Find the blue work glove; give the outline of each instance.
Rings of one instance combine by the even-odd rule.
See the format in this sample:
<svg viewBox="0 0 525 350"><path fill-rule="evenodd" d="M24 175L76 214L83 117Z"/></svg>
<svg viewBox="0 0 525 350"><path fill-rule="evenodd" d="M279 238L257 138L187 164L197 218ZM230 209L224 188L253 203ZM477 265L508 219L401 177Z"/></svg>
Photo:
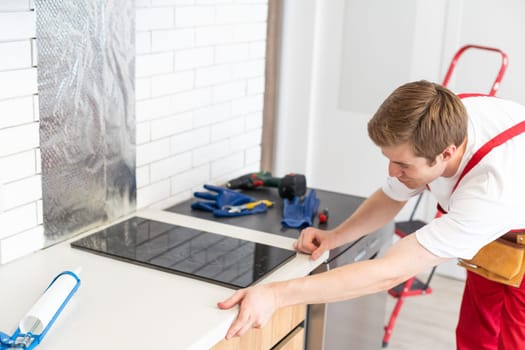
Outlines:
<svg viewBox="0 0 525 350"><path fill-rule="evenodd" d="M226 206L236 206L255 201L252 197L247 196L238 192L221 187L206 184L202 187L212 192L194 192L194 197L202 199L206 199L206 201L197 201L193 203L190 208L208 211L212 212L216 210L220 210Z"/></svg>
<svg viewBox="0 0 525 350"><path fill-rule="evenodd" d="M301 203L299 203L299 197L295 196L293 200L283 199L283 217L281 224L286 227L295 228L301 228L311 226L313 221L313 218L319 206L320 202L316 195L316 191L312 189L303 199Z"/></svg>

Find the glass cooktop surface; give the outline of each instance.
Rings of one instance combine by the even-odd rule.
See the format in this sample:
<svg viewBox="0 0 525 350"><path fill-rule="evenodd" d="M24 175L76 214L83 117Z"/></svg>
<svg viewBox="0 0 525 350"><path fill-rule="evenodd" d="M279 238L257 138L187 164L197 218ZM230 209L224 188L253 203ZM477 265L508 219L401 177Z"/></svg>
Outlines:
<svg viewBox="0 0 525 350"><path fill-rule="evenodd" d="M273 270L295 256L294 251L221 235L200 230L137 217L134 217L70 243L72 247L161 270L203 280L236 289L246 287L254 283Z"/></svg>

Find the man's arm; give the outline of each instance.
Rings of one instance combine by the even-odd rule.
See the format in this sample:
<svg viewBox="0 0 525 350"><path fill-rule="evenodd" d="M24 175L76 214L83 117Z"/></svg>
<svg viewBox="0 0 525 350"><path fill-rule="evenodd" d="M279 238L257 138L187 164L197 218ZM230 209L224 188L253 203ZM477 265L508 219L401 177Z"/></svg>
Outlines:
<svg viewBox="0 0 525 350"><path fill-rule="evenodd" d="M261 327L266 323L277 308L299 304L308 304L332 302L350 299L389 289L415 275L448 259L435 256L419 244L414 235L409 235L392 246L383 257L346 265L323 273L286 281L273 283L237 291L232 297L219 304L219 308L228 309L239 303L240 305L238 316L229 329L226 338L241 335L252 327Z"/></svg>
<svg viewBox="0 0 525 350"><path fill-rule="evenodd" d="M348 242L353 241L381 227L394 218L406 202L395 201L389 197L380 189L379 189L362 203L358 209L346 220L333 230L325 231L311 227L304 229L294 246L299 251L311 254L314 261L316 259L326 251L335 248Z"/></svg>

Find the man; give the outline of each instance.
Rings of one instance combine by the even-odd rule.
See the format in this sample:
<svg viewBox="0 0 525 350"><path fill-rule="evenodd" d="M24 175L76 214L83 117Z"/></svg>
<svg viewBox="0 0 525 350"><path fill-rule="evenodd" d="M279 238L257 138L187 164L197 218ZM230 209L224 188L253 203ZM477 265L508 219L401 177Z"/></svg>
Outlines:
<svg viewBox="0 0 525 350"><path fill-rule="evenodd" d="M353 215L332 231L309 228L302 231L294 247L299 251L309 253L314 260L324 252L372 232L393 219L409 198L429 189L447 214L433 220L417 232L398 241L380 258L351 264L317 275L240 290L227 300L218 304L219 308L228 309L239 303L239 313L225 337L240 336L250 328L263 326L277 308L296 304L333 302L386 290L431 267L454 258L471 259L483 246L514 229L525 228L525 133L517 135L493 149L477 164L463 174L469 161L479 149L498 134L525 120L525 107L495 97L473 96L462 99L440 85L424 81L401 85L383 103L368 124L368 134L389 161L389 176L385 184L365 201ZM517 288L490 281L469 271L467 277L456 335L458 350L502 349L525 349L525 282Z"/></svg>

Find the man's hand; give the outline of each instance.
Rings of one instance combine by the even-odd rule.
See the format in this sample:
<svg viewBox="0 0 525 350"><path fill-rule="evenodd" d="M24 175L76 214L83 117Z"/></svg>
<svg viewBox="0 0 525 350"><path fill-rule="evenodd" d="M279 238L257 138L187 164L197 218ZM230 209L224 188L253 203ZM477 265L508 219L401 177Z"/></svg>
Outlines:
<svg viewBox="0 0 525 350"><path fill-rule="evenodd" d="M262 327L268 322L272 315L278 307L277 300L275 292L270 285L263 285L239 290L226 300L217 304L220 309L229 309L238 304L239 304L239 311L236 319L230 327L224 339L229 339L236 336L241 336L251 328L258 328Z"/></svg>
<svg viewBox="0 0 525 350"><path fill-rule="evenodd" d="M308 227L302 231L298 239L294 244L294 249L301 252L311 254L312 261L318 259L324 252L332 249L336 247L341 243L338 242L339 238L339 235L332 231L328 231L322 230L312 227Z"/></svg>

